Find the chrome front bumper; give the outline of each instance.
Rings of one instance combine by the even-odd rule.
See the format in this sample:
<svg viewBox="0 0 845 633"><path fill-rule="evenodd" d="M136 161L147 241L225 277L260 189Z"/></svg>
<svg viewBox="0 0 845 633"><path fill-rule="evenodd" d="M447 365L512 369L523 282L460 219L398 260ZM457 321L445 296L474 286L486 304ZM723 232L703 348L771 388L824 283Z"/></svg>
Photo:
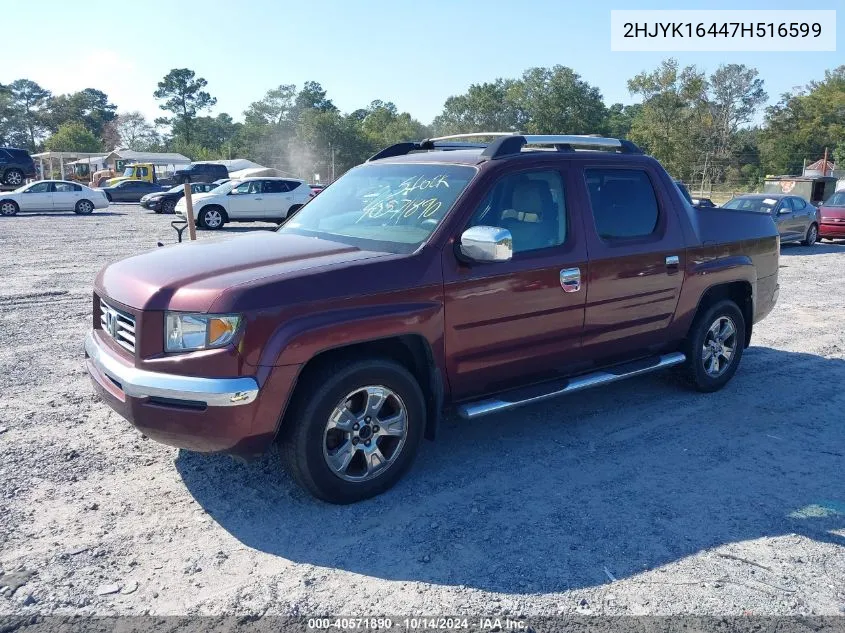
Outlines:
<svg viewBox="0 0 845 633"><path fill-rule="evenodd" d="M85 339L85 352L96 369L114 382L127 396L137 398L158 398L195 403L201 402L211 407L237 406L251 403L256 399L259 389L257 381L252 377L229 378L209 378L185 376L141 370L121 362L108 351L100 346L91 331Z"/></svg>

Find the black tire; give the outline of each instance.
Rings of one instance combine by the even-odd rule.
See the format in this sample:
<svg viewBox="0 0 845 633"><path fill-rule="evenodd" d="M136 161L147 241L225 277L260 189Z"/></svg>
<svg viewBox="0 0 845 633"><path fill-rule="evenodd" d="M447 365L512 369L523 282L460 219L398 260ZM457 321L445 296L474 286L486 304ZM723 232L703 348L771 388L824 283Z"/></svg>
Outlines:
<svg viewBox="0 0 845 633"><path fill-rule="evenodd" d="M94 206L92 202L86 199L82 199L77 202L74 209L74 212L79 215L90 215L94 210Z"/></svg>
<svg viewBox="0 0 845 633"><path fill-rule="evenodd" d="M222 228L226 221L226 215L222 207L211 205L203 208L199 213L196 220L199 227L211 230L218 230ZM217 219L219 215L219 220Z"/></svg>
<svg viewBox="0 0 845 633"><path fill-rule="evenodd" d="M814 222L808 228L807 233L804 240L800 242L804 246L811 246L815 244L818 239L818 227Z"/></svg>
<svg viewBox="0 0 845 633"><path fill-rule="evenodd" d="M303 205L295 205L289 209L287 214L283 221L284 222L285 222L293 217L301 209Z"/></svg>
<svg viewBox="0 0 845 633"><path fill-rule="evenodd" d="M24 184L24 174L20 169L12 168L8 169L4 175L3 182L5 185L19 187Z"/></svg>
<svg viewBox="0 0 845 633"><path fill-rule="evenodd" d="M279 437L280 451L283 464L297 482L314 496L330 503L345 504L356 502L381 494L393 486L411 467L423 436L426 412L423 394L413 375L403 366L390 360L374 358L366 360L328 364L306 376L297 387ZM349 481L342 478L330 468L324 455L324 446L326 442L326 426L334 409L346 395L368 386L378 386L388 388L401 399L406 411L406 432L404 440L386 467L371 478L361 481Z"/></svg>
<svg viewBox="0 0 845 633"><path fill-rule="evenodd" d="M160 213L171 214L175 213L175 209L176 203L174 200L165 200L160 207Z"/></svg>
<svg viewBox="0 0 845 633"><path fill-rule="evenodd" d="M735 374L740 362L745 345L746 326L743 314L735 302L727 299L716 303L697 315L691 328L683 350L687 357L684 369L686 377L693 387L702 392L714 392L725 386ZM711 341L710 329L724 317L733 323L735 329L732 341L726 340L726 344L731 342L733 351L729 360L718 375L714 375L705 368L705 346L717 341ZM721 355L717 362L723 362Z"/></svg>
<svg viewBox="0 0 845 633"><path fill-rule="evenodd" d="M0 215L5 216L13 216L17 214L19 210L19 205L15 201L11 200L0 200Z"/></svg>

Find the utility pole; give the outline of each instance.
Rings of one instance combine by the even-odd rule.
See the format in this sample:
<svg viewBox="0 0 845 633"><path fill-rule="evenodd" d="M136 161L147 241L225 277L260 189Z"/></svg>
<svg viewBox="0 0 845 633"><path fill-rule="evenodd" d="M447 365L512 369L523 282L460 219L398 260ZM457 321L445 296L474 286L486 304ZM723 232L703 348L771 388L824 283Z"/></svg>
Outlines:
<svg viewBox="0 0 845 633"><path fill-rule="evenodd" d="M331 181L329 182L334 182L335 178L335 154L333 144L330 144L331 158Z"/></svg>
<svg viewBox="0 0 845 633"><path fill-rule="evenodd" d="M700 192L699 191L700 196L705 196L704 189L705 179L707 168L709 155L705 153L705 162L702 174L702 179L701 183Z"/></svg>
<svg viewBox="0 0 845 633"><path fill-rule="evenodd" d="M825 147L824 156L822 166L822 177L828 176L827 175L827 169L828 153L828 149L829 148Z"/></svg>

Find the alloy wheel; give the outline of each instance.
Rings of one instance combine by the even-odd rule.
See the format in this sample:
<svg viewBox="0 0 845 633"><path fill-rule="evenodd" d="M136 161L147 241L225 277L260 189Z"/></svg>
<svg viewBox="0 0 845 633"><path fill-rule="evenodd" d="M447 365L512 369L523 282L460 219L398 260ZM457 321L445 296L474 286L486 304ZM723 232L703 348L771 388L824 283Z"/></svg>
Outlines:
<svg viewBox="0 0 845 633"><path fill-rule="evenodd" d="M384 386L373 385L362 387L350 393L339 402L331 413L323 435L323 453L326 463L335 475L347 481L358 482L369 481L383 473L394 463L401 453L407 438L407 408L396 392Z"/></svg>
<svg viewBox="0 0 845 633"><path fill-rule="evenodd" d="M12 186L17 186L21 185L23 181L23 177L21 173L16 170L12 170L7 173L6 178L6 184Z"/></svg>
<svg viewBox="0 0 845 633"><path fill-rule="evenodd" d="M205 226L211 229L215 229L220 227L223 223L223 219L221 213L215 209L212 209L205 212L203 216L203 222Z"/></svg>
<svg viewBox="0 0 845 633"><path fill-rule="evenodd" d="M706 333L702 349L702 361L704 369L708 376L716 378L724 374L730 366L735 354L737 342L737 329L735 323L729 316L721 315L715 320Z"/></svg>
<svg viewBox="0 0 845 633"><path fill-rule="evenodd" d="M0 214L7 216L15 215L16 211L15 203L10 202L5 202L0 205Z"/></svg>

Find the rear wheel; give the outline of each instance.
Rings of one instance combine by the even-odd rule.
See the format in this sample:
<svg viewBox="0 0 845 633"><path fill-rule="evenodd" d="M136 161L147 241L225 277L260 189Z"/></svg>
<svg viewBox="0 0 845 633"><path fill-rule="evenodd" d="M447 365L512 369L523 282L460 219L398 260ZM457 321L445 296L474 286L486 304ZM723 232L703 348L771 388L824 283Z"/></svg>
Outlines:
<svg viewBox="0 0 845 633"><path fill-rule="evenodd" d="M201 210L198 217L198 222L201 227L211 230L216 230L221 228L225 222L223 211L218 207L211 206L213 207L206 207Z"/></svg>
<svg viewBox="0 0 845 633"><path fill-rule="evenodd" d="M17 187L23 184L24 176L22 171L15 168L13 168L6 171L4 178L4 184Z"/></svg>
<svg viewBox="0 0 845 633"><path fill-rule="evenodd" d="M13 216L17 214L19 210L19 207L17 203L11 200L4 200L0 202L0 215L5 216Z"/></svg>
<svg viewBox="0 0 845 633"><path fill-rule="evenodd" d="M685 371L688 379L697 390L704 392L711 392L721 389L733 376L737 369L744 349L746 325L742 312L732 300L722 300L711 306L696 317L686 342L684 350L687 356Z"/></svg>
<svg viewBox="0 0 845 633"><path fill-rule="evenodd" d="M94 207L93 203L86 199L78 201L75 206L74 212L79 215L89 215L94 211Z"/></svg>
<svg viewBox="0 0 845 633"><path fill-rule="evenodd" d="M284 464L299 484L315 496L328 502L343 504L355 502L378 495L393 486L411 466L419 447L425 422L425 405L422 391L412 374L402 365L385 359L370 359L325 366L312 374L299 385L280 436L281 453Z"/></svg>
<svg viewBox="0 0 845 633"><path fill-rule="evenodd" d="M172 200L165 200L161 206L161 213L168 214L173 214L175 211L176 202Z"/></svg>
<svg viewBox="0 0 845 633"><path fill-rule="evenodd" d="M805 238L801 243L802 245L807 246L811 246L817 242L818 238L818 229L817 225L813 222L808 229Z"/></svg>

